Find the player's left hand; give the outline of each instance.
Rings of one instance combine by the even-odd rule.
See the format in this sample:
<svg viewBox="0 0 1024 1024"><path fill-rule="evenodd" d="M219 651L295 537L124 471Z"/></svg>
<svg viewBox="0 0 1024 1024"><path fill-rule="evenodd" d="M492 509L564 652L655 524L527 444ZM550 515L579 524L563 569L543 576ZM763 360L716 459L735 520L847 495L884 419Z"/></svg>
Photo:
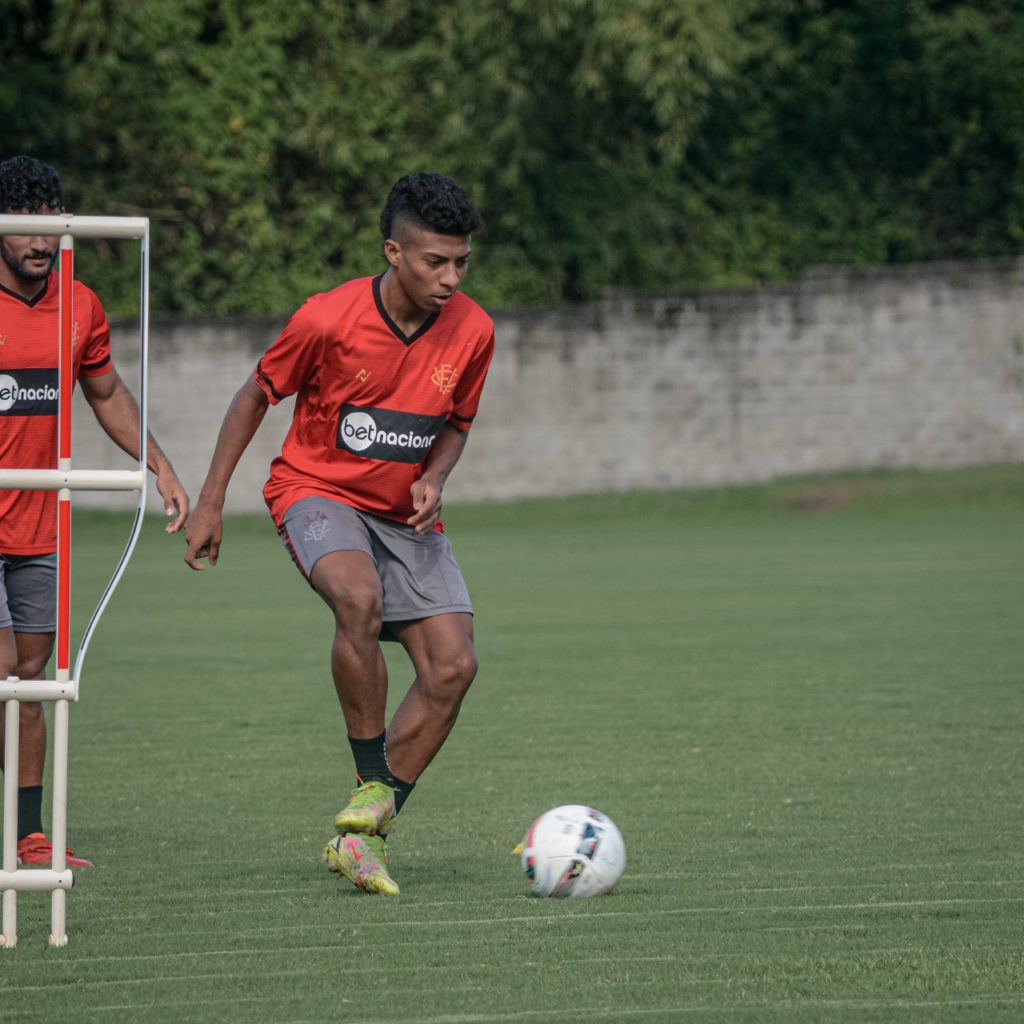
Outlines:
<svg viewBox="0 0 1024 1024"><path fill-rule="evenodd" d="M431 532L440 518L442 503L441 489L428 480L421 478L413 483L410 489L412 497L412 502L415 514L407 519L408 525L413 526L417 533L424 534Z"/></svg>
<svg viewBox="0 0 1024 1024"><path fill-rule="evenodd" d="M172 535L182 529L189 514L190 504L187 493L175 473L168 469L157 475L156 480L156 487L164 502L166 515L174 518L165 526L165 532Z"/></svg>

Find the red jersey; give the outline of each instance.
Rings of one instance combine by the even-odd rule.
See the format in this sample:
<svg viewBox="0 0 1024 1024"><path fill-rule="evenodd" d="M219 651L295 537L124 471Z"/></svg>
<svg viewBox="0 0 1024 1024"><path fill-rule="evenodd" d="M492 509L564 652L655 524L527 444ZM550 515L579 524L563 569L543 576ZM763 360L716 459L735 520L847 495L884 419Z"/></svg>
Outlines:
<svg viewBox="0 0 1024 1024"><path fill-rule="evenodd" d="M25 469L51 469L57 466L59 294L58 273L52 272L41 293L30 301L0 286L0 467ZM17 555L51 553L56 550L56 491L21 491L0 489L0 552ZM81 375L102 376L113 369L109 345L109 327L102 307L94 291L75 280L73 294L73 382Z"/></svg>
<svg viewBox="0 0 1024 1024"><path fill-rule="evenodd" d="M472 300L458 292L409 338L388 316L381 299L379 277L355 279L329 292L312 296L294 315L260 361L253 377L273 405L296 393L293 422L263 492L274 521L279 527L289 506L301 498L319 496L339 500L359 510L402 522L414 514L410 486L419 478L430 444L446 423L466 432L474 419L494 346L493 320Z"/></svg>

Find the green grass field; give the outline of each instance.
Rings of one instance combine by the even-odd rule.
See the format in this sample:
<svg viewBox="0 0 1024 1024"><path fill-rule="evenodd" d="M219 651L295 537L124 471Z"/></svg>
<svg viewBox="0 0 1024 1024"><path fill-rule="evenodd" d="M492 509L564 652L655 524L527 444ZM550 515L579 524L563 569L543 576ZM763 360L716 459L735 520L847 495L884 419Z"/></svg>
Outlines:
<svg viewBox="0 0 1024 1024"><path fill-rule="evenodd" d="M81 703L72 708L71 845L97 862L68 896L68 948L48 951L49 896L19 896L19 947L0 951L0 1019L6 1022L365 1022L369 1024L467 1024L471 1022L1020 1022L1024 1010L1024 465L932 474L868 474L708 492L611 496L449 509L448 529L475 599L481 671L453 736L410 800L393 841L400 898L365 897L327 873L318 856L351 777L351 760L327 671L330 619L281 550L268 518L230 520L219 567L195 576L180 562L184 544L152 520L87 656ZM513 847L536 814L563 802L593 803L619 823L630 858L621 887L607 898L561 901L530 898ZM90 609L128 528L125 516L76 517L76 605ZM396 691L409 681L400 650L388 651Z"/></svg>

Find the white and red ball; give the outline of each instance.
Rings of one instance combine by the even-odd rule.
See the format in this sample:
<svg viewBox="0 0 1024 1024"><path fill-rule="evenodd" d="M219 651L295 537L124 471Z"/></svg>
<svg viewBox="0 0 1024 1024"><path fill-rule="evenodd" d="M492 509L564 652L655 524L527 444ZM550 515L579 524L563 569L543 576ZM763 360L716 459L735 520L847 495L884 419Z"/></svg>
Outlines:
<svg viewBox="0 0 1024 1024"><path fill-rule="evenodd" d="M620 880L626 864L625 845L620 832L612 820L596 809L582 805L563 805L545 812L532 823L523 841L522 864L534 895L559 898L575 898L599 895L609 892Z"/></svg>

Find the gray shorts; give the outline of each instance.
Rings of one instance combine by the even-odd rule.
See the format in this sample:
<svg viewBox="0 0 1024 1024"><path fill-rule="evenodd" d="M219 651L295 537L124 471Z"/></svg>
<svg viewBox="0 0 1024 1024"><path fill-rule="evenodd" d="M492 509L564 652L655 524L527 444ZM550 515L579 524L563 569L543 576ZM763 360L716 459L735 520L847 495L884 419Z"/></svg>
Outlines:
<svg viewBox="0 0 1024 1024"><path fill-rule="evenodd" d="M300 499L289 508L279 533L287 550L307 581L318 559L333 551L363 550L373 561L383 588L383 619L385 623L415 620L453 612L473 613L465 581L452 554L449 539L442 533L417 534L412 527L359 511L339 502L317 497Z"/></svg>
<svg viewBox="0 0 1024 1024"><path fill-rule="evenodd" d="M16 555L0 554L0 628L13 627L16 633L51 633L56 631L56 579L57 557L55 553L38 555Z"/></svg>

